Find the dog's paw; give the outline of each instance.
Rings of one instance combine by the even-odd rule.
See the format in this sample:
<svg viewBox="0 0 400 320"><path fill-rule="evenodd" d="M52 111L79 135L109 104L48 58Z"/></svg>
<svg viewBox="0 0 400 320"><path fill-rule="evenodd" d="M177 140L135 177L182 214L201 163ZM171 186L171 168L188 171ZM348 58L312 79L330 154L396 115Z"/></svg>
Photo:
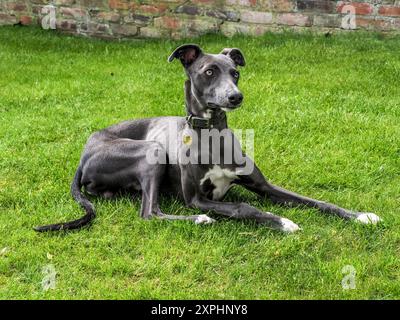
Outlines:
<svg viewBox="0 0 400 320"><path fill-rule="evenodd" d="M201 215L200 215L196 218L195 223L196 224L210 224L214 222L215 222L215 220L211 218L204 214L203 214Z"/></svg>
<svg viewBox="0 0 400 320"><path fill-rule="evenodd" d="M281 218L281 229L283 232L292 233L296 232L297 231L302 229L296 224L290 220L285 218Z"/></svg>
<svg viewBox="0 0 400 320"><path fill-rule="evenodd" d="M373 213L361 213L357 216L356 220L357 222L365 224L374 224L374 225L382 221L382 220L380 217Z"/></svg>

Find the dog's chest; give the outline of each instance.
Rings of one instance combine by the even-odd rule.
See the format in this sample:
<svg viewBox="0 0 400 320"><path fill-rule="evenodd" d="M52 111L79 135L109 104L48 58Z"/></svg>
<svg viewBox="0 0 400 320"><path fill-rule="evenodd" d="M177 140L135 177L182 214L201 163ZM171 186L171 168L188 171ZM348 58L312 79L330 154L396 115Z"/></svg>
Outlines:
<svg viewBox="0 0 400 320"><path fill-rule="evenodd" d="M218 200L222 198L226 193L232 185L232 182L238 178L235 173L235 172L226 168L222 168L218 165L215 165L205 173L204 177L200 181L200 185L202 192L210 198L214 200Z"/></svg>

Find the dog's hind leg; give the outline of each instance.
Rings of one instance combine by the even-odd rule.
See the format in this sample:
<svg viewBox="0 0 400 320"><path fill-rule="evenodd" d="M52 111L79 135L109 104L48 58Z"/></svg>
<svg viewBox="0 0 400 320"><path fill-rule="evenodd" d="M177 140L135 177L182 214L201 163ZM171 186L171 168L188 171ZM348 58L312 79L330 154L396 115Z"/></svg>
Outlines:
<svg viewBox="0 0 400 320"><path fill-rule="evenodd" d="M207 224L215 222L213 219L204 214L198 215L175 215L167 214L163 213L159 207L158 198L158 188L160 183L154 179L153 179L142 184L142 192L141 217L147 219L154 217L163 220L185 220L194 222L196 224Z"/></svg>
<svg viewBox="0 0 400 320"><path fill-rule="evenodd" d="M165 214L160 210L158 213L157 218L161 219L170 220L182 220L191 221L195 223L196 224L211 224L211 223L215 222L215 220L204 214L198 215L187 215L189 216L183 215L175 215Z"/></svg>
<svg viewBox="0 0 400 320"><path fill-rule="evenodd" d="M163 213L159 207L158 198L158 191L159 181L155 181L153 178L149 181L145 182L142 186L142 196L141 211L140 216L145 219L153 218L154 217L163 220L185 220L194 222L196 224L209 224L214 222L215 220L211 218L204 214L198 215L175 215L167 214Z"/></svg>
<svg viewBox="0 0 400 320"><path fill-rule="evenodd" d="M197 224L209 224L214 222L215 220L211 218L204 214L198 215L172 215L163 213L159 207L158 196L159 198L159 190L162 179L165 172L165 165L157 164L146 166L146 170L142 171L141 181L142 199L140 216L145 219L148 219L153 217L164 220L182 220L191 221Z"/></svg>
<svg viewBox="0 0 400 320"><path fill-rule="evenodd" d="M292 233L300 230L299 226L290 220L282 217L280 217L268 212L263 212L245 203L236 203L215 201L203 198L196 198L191 201L190 205L205 211L213 211L217 214L236 219L247 220L253 220L258 223L263 224L271 228L285 232Z"/></svg>

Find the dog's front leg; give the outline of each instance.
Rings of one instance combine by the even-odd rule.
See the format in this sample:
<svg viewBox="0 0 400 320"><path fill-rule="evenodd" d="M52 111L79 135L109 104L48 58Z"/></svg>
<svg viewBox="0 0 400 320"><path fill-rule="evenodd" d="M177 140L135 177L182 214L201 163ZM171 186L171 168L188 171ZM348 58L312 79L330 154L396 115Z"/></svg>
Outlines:
<svg viewBox="0 0 400 320"><path fill-rule="evenodd" d="M268 212L263 212L245 203L236 203L215 201L202 198L197 198L192 201L190 205L205 211L212 211L216 213L230 218L239 219L255 220L257 222L265 225L271 228L285 232L292 233L300 229L298 225L288 219L280 217Z"/></svg>
<svg viewBox="0 0 400 320"><path fill-rule="evenodd" d="M337 215L345 219L353 219L362 223L369 224L375 224L380 221L380 218L376 215L372 213L360 212L354 212L340 207L333 204L321 201L306 197L277 186L270 184L265 178L259 169L255 166L252 174L240 177L239 184L254 192L258 193L259 195L267 197L274 203L290 206L305 206L315 208L324 213Z"/></svg>
<svg viewBox="0 0 400 320"><path fill-rule="evenodd" d="M259 223L267 225L268 227L286 232L294 232L300 229L298 225L288 219L284 218L268 213L263 212L245 203L234 203L210 200L201 195L199 188L199 184L194 183L199 180L196 177L196 168L189 165L181 165L181 175L182 189L185 202L189 207L197 208L203 211L211 211L217 214L236 219L248 219L257 221Z"/></svg>

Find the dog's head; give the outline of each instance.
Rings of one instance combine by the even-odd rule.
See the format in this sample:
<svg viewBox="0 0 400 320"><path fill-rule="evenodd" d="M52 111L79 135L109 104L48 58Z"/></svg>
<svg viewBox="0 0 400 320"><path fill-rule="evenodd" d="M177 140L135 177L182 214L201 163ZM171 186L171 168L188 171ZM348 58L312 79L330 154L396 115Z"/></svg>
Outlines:
<svg viewBox="0 0 400 320"><path fill-rule="evenodd" d="M244 97L238 88L238 83L240 75L237 69L238 66L245 66L245 60L241 50L234 48L225 48L218 54L211 54L203 53L200 47L194 44L186 44L175 49L168 59L169 63L175 59L179 59L184 67L187 74L191 82L191 87L192 93L203 108L212 109L220 109L228 111L239 107Z"/></svg>

